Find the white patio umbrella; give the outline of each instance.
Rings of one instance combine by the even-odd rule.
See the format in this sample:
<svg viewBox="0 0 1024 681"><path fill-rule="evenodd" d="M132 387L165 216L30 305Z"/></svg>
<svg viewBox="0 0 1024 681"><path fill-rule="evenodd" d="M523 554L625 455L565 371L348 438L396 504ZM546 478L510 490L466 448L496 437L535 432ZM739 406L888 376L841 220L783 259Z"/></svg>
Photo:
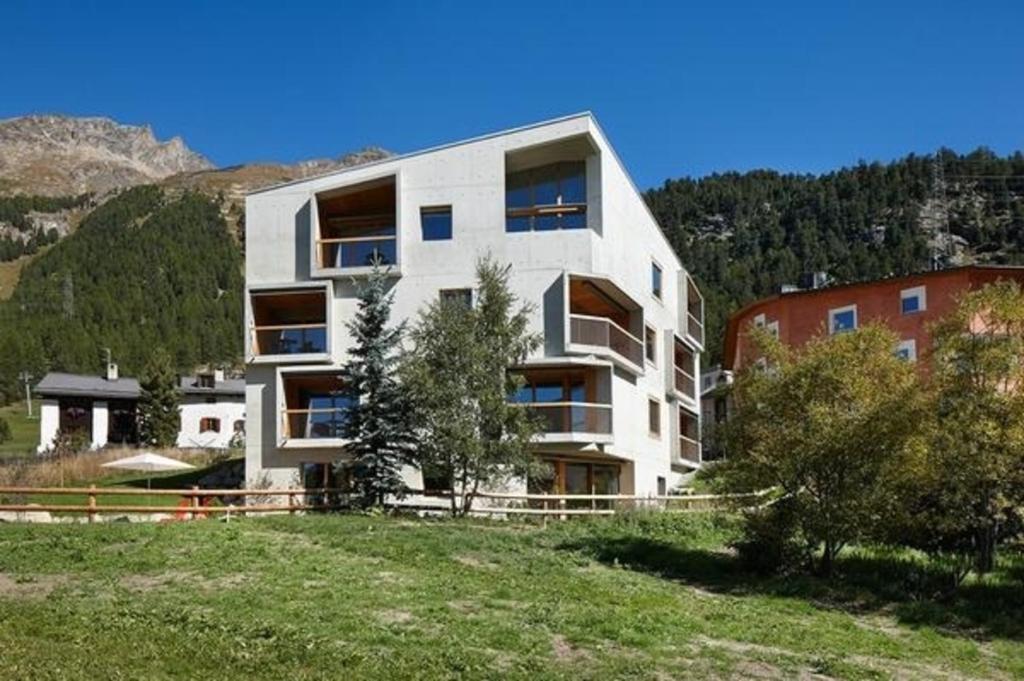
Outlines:
<svg viewBox="0 0 1024 681"><path fill-rule="evenodd" d="M192 469L195 467L180 461L149 452L146 452L138 455L102 464L103 467L146 472L150 473ZM149 489L151 478L147 476L147 489Z"/></svg>

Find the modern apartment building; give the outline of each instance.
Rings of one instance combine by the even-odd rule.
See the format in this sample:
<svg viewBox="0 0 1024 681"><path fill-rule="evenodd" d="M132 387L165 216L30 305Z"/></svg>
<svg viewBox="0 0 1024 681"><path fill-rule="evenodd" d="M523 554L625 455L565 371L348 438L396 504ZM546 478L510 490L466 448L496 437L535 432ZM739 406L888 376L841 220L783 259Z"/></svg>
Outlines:
<svg viewBox="0 0 1024 681"><path fill-rule="evenodd" d="M840 333L871 322L885 324L899 336L899 342L894 351L909 361L922 360L931 347L930 326L955 309L958 297L968 291L1002 279L1013 279L1024 285L1024 267L972 265L854 284L788 291L749 304L730 316L725 334L724 365L727 370L739 370L759 358L746 333L753 326L766 328L788 346L799 347L815 336L827 333ZM927 364L918 365L925 371Z"/></svg>
<svg viewBox="0 0 1024 681"><path fill-rule="evenodd" d="M545 429L535 446L537 456L552 463L553 479L531 481L531 488L570 493L663 493L701 463L698 385L703 337L703 300L593 117L585 113L392 158L255 192L246 197L247 478L285 486L320 486L334 482L331 463L345 458L345 443L340 437L344 403L338 372L351 344L346 325L356 310L357 284L375 255L388 263L394 294L393 321L414 320L427 303L444 295L473 305L476 261L485 254L511 266L511 285L520 300L534 304L530 327L543 335L543 343L521 368L527 387L512 399L529 404L544 417ZM408 486L418 489L425 485L418 470L405 471Z"/></svg>

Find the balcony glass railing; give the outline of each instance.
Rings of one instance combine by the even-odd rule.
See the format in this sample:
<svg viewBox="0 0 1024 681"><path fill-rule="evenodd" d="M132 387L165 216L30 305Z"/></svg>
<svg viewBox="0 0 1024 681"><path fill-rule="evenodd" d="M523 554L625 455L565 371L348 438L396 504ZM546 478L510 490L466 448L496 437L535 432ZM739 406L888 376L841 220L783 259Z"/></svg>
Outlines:
<svg viewBox="0 0 1024 681"><path fill-rule="evenodd" d="M691 312L688 313L687 328L689 335L703 345L703 326L699 318Z"/></svg>
<svg viewBox="0 0 1024 681"><path fill-rule="evenodd" d="M548 403L529 403L523 404L542 418L542 432L549 434L612 434L612 407L608 404L575 402L552 402Z"/></svg>
<svg viewBox="0 0 1024 681"><path fill-rule="evenodd" d="M397 264L397 236L369 236L366 237L330 238L318 240L321 268L344 268L367 267L372 266L376 260L384 266Z"/></svg>
<svg viewBox="0 0 1024 681"><path fill-rule="evenodd" d="M605 347L638 367L643 367L644 349L643 342L608 318L577 314L570 314L570 339L572 343L592 346Z"/></svg>
<svg viewBox="0 0 1024 681"><path fill-rule="evenodd" d="M337 408L322 408L310 409L285 409L283 415L283 434L286 439L339 439L343 437L343 428L345 420L344 410Z"/></svg>
<svg viewBox="0 0 1024 681"><path fill-rule="evenodd" d="M679 453L681 459L695 463L700 463L700 444L696 441L690 438L681 435L679 439L680 443Z"/></svg>
<svg viewBox="0 0 1024 681"><path fill-rule="evenodd" d="M327 352L327 326L323 323L318 324L298 324L257 326L253 328L254 342L253 349L256 356L273 355L318 354Z"/></svg>
<svg viewBox="0 0 1024 681"><path fill-rule="evenodd" d="M695 382L694 377L680 368L676 367L675 370L675 390L687 396L692 397L694 394Z"/></svg>

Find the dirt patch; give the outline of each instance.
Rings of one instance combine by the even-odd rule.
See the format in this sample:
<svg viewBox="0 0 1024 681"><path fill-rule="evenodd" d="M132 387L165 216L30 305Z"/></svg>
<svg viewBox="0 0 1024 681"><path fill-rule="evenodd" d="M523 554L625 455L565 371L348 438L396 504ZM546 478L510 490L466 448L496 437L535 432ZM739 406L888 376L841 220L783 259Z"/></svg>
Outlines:
<svg viewBox="0 0 1024 681"><path fill-rule="evenodd" d="M763 661L751 660L745 660L739 662L736 666L734 672L734 677L742 679L780 679L785 677L782 671L774 665Z"/></svg>
<svg viewBox="0 0 1024 681"><path fill-rule="evenodd" d="M47 597L56 589L69 583L70 579L64 575L44 575L33 577L29 579L14 578L0 572L0 598L25 599L42 599Z"/></svg>
<svg viewBox="0 0 1024 681"><path fill-rule="evenodd" d="M241 573L212 578L207 578L193 573L181 571L171 571L157 574L133 574L122 577L118 582L121 587L137 593L145 593L173 586L180 586L194 589L203 593L212 593L222 590L236 588L250 581L251 576Z"/></svg>
<svg viewBox="0 0 1024 681"><path fill-rule="evenodd" d="M561 662L573 662L590 659L592 656L589 651L579 648L570 643L565 637L560 634L556 634L551 637L552 648L555 659Z"/></svg>
<svg viewBox="0 0 1024 681"><path fill-rule="evenodd" d="M455 561L463 565L470 567L488 569L494 569L498 567L495 563L490 562L468 555L454 556Z"/></svg>
<svg viewBox="0 0 1024 681"><path fill-rule="evenodd" d="M382 624L407 624L411 622L415 619L413 614L404 610L386 610L376 614L377 618Z"/></svg>

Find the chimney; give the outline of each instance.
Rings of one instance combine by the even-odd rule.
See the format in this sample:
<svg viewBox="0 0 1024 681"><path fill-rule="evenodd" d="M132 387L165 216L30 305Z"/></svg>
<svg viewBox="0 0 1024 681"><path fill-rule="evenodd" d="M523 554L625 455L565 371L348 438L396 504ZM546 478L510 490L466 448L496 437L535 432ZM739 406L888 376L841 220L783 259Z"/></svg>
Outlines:
<svg viewBox="0 0 1024 681"><path fill-rule="evenodd" d="M108 362L106 368L106 380L111 381L115 381L119 379L119 369L117 364L113 362Z"/></svg>

